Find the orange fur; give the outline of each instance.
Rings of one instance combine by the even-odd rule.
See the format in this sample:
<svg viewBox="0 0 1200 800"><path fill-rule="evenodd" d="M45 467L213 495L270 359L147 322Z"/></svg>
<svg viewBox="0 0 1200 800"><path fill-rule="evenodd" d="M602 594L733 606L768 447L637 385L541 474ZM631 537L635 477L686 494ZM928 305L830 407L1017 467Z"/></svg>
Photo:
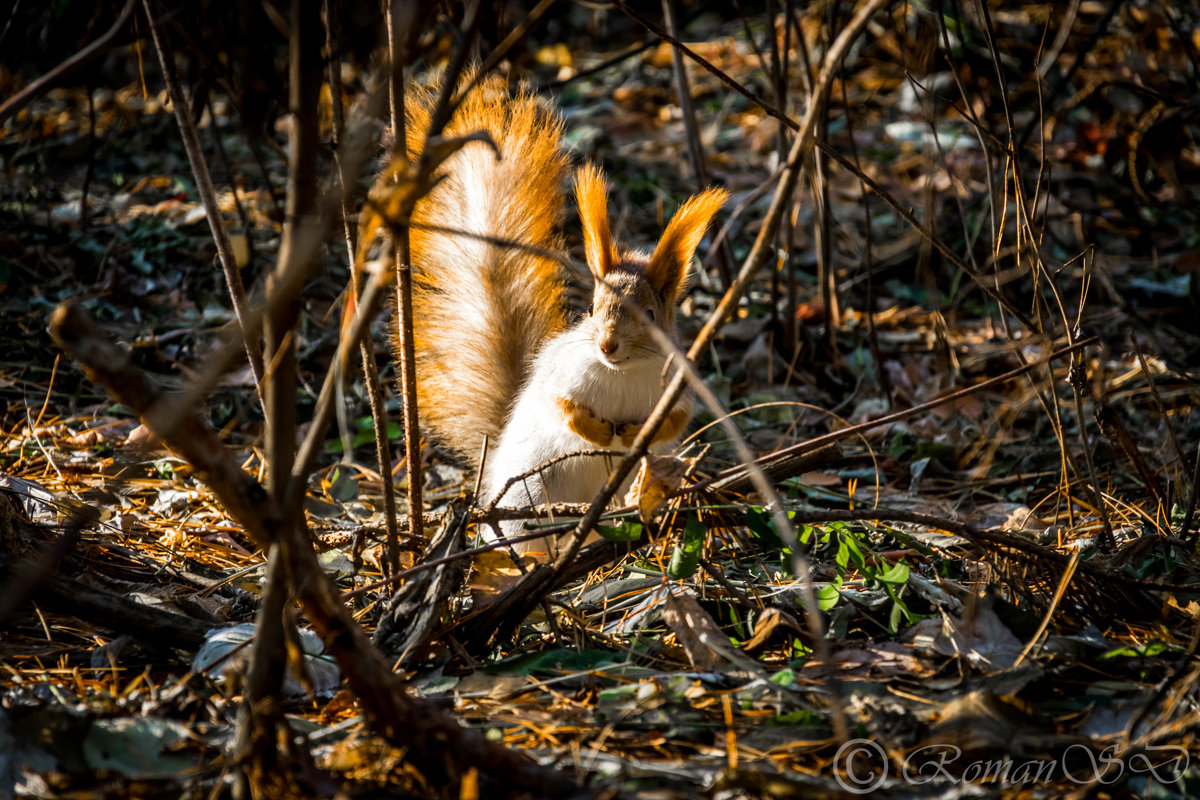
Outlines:
<svg viewBox="0 0 1200 800"><path fill-rule="evenodd" d="M604 461L562 463L536 481L506 489L508 479L538 466L544 460L579 450L580 439L593 446L629 446L661 390L658 360L666 358L641 321L626 306L657 310L656 324L674 338L674 303L682 289L693 253L727 193L713 188L687 201L675 215L650 259L633 251L618 253L609 226L605 180L599 168L585 165L576 175L575 185L588 267L597 278L594 311L569 330L557 255L564 248L556 227L565 202L561 184L569 163L560 146L562 122L527 92L510 93L502 80L492 77L471 90L442 134L451 138L486 130L502 157L481 141L468 142L448 157L437 172L442 178L414 207L410 227L418 401L422 424L442 445L476 469L484 435L493 445L485 476L489 501L504 491L508 502L523 504L564 497L572 501L590 499L604 482ZM409 159L420 157L435 97L417 90L408 106ZM689 401L673 410L655 442L675 439L690 419ZM603 361L602 347L623 347L621 367ZM509 533L515 533L520 521L508 521Z"/></svg>
<svg viewBox="0 0 1200 800"><path fill-rule="evenodd" d="M614 424L599 417L585 406L571 399L560 397L555 400L558 410L563 416L571 430L585 440L600 447L607 447L611 442L614 435Z"/></svg>
<svg viewBox="0 0 1200 800"><path fill-rule="evenodd" d="M559 253L563 246L556 228L564 203L561 185L568 163L560 147L562 122L528 93L511 94L501 79L487 78L469 93L442 134L454 137L485 129L499 148L501 159L484 143L470 143L448 159L440 171L445 176L414 208L410 236L414 281L414 341L417 363L418 404L423 426L464 461L476 467L484 434L494 445L520 388L529 359L543 342L564 327L563 285L555 259L514 247L481 240L488 236ZM412 159L421 152L435 95L414 91L409 107L408 140Z"/></svg>
<svg viewBox="0 0 1200 800"><path fill-rule="evenodd" d="M653 438L652 443L671 440L680 435L692 415L690 407L675 407L668 415L666 419ZM616 426L615 435L620 438L622 444L627 447L631 446L635 438L639 434L644 423L637 422L635 423L624 423Z"/></svg>
<svg viewBox="0 0 1200 800"><path fill-rule="evenodd" d="M692 257L702 238L711 219L728 198L730 194L723 189L711 188L700 194L691 197L672 217L662 235L646 270L648 280L660 295L667 298L675 298L683 288Z"/></svg>
<svg viewBox="0 0 1200 800"><path fill-rule="evenodd" d="M594 276L604 277L618 259L618 254L612 242L607 211L607 190L603 174L596 166L588 164L578 170L575 181L577 202L583 231L586 261Z"/></svg>

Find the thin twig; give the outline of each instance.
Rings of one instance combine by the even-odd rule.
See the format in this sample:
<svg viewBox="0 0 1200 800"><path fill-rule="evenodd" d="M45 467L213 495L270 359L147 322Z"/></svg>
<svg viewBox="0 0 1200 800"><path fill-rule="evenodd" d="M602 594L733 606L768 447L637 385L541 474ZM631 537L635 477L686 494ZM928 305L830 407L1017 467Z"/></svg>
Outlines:
<svg viewBox="0 0 1200 800"><path fill-rule="evenodd" d="M1125 0L1109 0L1104 16L1098 21L1089 38L1080 46L1073 48L1074 59L1067 71L1053 80L1045 93L1046 101L1052 104L1059 93L1071 83L1077 70L1085 63L1121 7ZM1030 136L1041 120L1038 116L1033 116L1029 121L1015 141L1015 151L1021 151ZM1051 112L1050 119L1054 118L1058 112L1057 108Z"/></svg>
<svg viewBox="0 0 1200 800"><path fill-rule="evenodd" d="M390 572L396 571L399 561L396 495L394 483L390 478L391 468L391 451L387 430L387 417L372 338L368 328L360 342L360 353L372 422L378 468L381 476L386 534L384 569ZM334 157L341 194L341 214L351 278L350 290L356 298L360 296L359 273L354 267L355 253L355 230L351 202L351 181L345 169L344 160L339 151L345 140L345 131L341 75L341 62L336 45L338 41L338 8L331 6L333 0L323 0L323 14L325 21L325 41L328 81L330 88L333 125L332 129Z"/></svg>
<svg viewBox="0 0 1200 800"><path fill-rule="evenodd" d="M1186 466L1186 458L1181 445L1167 414L1155 380L1149 368L1140 344L1136 337L1131 337L1133 346L1138 359L1142 374L1146 379L1152 395L1160 421L1164 424L1176 458L1181 469Z"/></svg>
<svg viewBox="0 0 1200 800"><path fill-rule="evenodd" d="M1106 552L1114 542L1113 532L1102 490L1098 478L1087 432L1087 419L1084 412L1083 401L1083 391L1086 384L1086 368L1081 354L1077 353L1072 360L1068 376L1068 384L1072 387L1077 417L1078 429L1096 509L1102 523L1102 534L1097 541L1097 546L1101 552Z"/></svg>
<svg viewBox="0 0 1200 800"><path fill-rule="evenodd" d="M119 16L112 26L100 37L12 96L0 106L0 124L48 90L58 81L97 57L128 22L134 10L136 0L127 0Z"/></svg>
<svg viewBox="0 0 1200 800"><path fill-rule="evenodd" d="M349 334L341 337L318 396L306 436L299 448L292 470L292 483L286 501L290 503L302 503L308 478L321 451L326 431L334 415L335 386L341 374L335 365L345 362L350 350L369 330L371 320L381 304L384 290L390 281L382 270L371 271L361 297L356 305L356 313L349 326ZM385 481L390 480L390 472L383 475Z"/></svg>
<svg viewBox="0 0 1200 800"><path fill-rule="evenodd" d="M1180 533L1180 539L1188 540L1192 520L1200 498L1200 438L1197 442L1196 452L1191 479L1190 495Z"/></svg>
<svg viewBox="0 0 1200 800"><path fill-rule="evenodd" d="M718 245L726 247L729 234L734 224L748 208L758 201L778 180L786 165L786 152L782 164L776 167L768 177L743 197L736 207L728 215L711 240L711 244L708 253L701 262L702 268L707 269L716 257L717 253L716 249Z"/></svg>
<svg viewBox="0 0 1200 800"><path fill-rule="evenodd" d="M252 794L258 795L263 787L252 785L281 768L292 769L296 759L310 760L308 751L292 747L280 754L278 744L281 735L292 741L290 728L282 711L280 690L287 660L286 641L295 636L294 623L286 612L300 575L292 575L289 560L290 541L311 553L311 546L303 534L303 504L286 504L296 452L296 352L294 331L301 307L298 298L289 293L287 277L296 263L308 262L311 253L297 249L301 231L319 226L313 214L317 209L318 100L321 82L319 7L296 1L290 8L288 102L293 121L289 138L287 191L284 226L276 267L267 277L266 292L269 297L279 291L286 299L273 305L263 324L264 358L273 366L261 387L266 420L265 455L268 468L267 491L278 509L281 532L269 549L263 602L256 618L256 639L238 718L237 753L251 783Z"/></svg>
<svg viewBox="0 0 1200 800"><path fill-rule="evenodd" d="M686 69L682 54L678 49L672 48L673 67L676 79L677 95L685 131L689 155L696 181L697 191L701 191L710 184L703 146L697 126ZM728 289L731 281L729 266L730 262L727 239L721 239L719 243L715 242L710 251L717 254L717 265L723 289ZM676 0L662 0L665 21L667 29L672 36L677 36L679 27L677 17Z"/></svg>
<svg viewBox="0 0 1200 800"><path fill-rule="evenodd" d="M96 125L95 102L93 89L90 82L86 85L88 112L88 149L86 169L84 175L79 203L80 212L79 223L81 231L87 232L89 221L88 207L90 187L94 171L96 151Z"/></svg>
<svg viewBox="0 0 1200 800"><path fill-rule="evenodd" d="M557 0L541 0L538 4L528 12L519 24L513 28L488 56L481 66L477 69L472 86L480 80L498 64L518 42L522 40L550 7L554 4ZM466 92L461 95L465 96Z"/></svg>
<svg viewBox="0 0 1200 800"><path fill-rule="evenodd" d="M1038 629L1026 645L1013 665L1014 669L1021 664L1037 644L1049 626L1055 611L1062 600L1080 562L1080 551L1075 551L1059 579L1055 593L1049 606L1043 615L1042 621Z"/></svg>
<svg viewBox="0 0 1200 800"><path fill-rule="evenodd" d="M425 535L424 503L421 499L421 432L416 401L416 358L413 347L413 266L409 246L407 225L398 224L391 228L392 257L395 261L396 277L396 334L400 348L400 389L404 420L404 458L408 471L408 536ZM417 12L409 5L392 0L388 4L388 57L391 68L388 91L391 99L391 124L392 146L397 155L408 154L407 130L404 124L404 56L408 53L401 40L401 5L406 6L403 21L409 30L415 25ZM389 567L392 572L400 571L400 555L393 544L388 555L393 560ZM383 468L384 481L391 481L390 469ZM462 52L467 49L467 42L462 42L458 48Z"/></svg>
<svg viewBox="0 0 1200 800"><path fill-rule="evenodd" d="M622 0L613 0L613 5L662 40L668 43L675 49L694 61L716 77L728 87L778 118L786 120L790 127L796 129L796 123L788 118L783 112L763 98L750 90L689 48L685 44L662 28L646 18ZM873 0L868 0L872 13L884 3Z"/></svg>
<svg viewBox="0 0 1200 800"><path fill-rule="evenodd" d="M189 107L175 73L173 56L168 39L159 23L153 7L153 0L142 0L176 119L195 182L216 247L235 316L239 325L260 401L265 408L266 404L262 388L264 369L263 356L259 346L257 328L250 325L245 291L237 264L216 198L213 182L189 111Z"/></svg>

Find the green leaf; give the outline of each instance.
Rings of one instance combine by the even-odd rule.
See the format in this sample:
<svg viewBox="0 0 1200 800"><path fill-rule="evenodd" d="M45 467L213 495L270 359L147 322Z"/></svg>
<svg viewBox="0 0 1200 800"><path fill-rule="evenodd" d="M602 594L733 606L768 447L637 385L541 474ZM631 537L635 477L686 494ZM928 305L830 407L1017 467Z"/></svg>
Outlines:
<svg viewBox="0 0 1200 800"><path fill-rule="evenodd" d="M131 265L136 271L142 275L149 275L154 273L157 268L148 256L145 249L141 248L132 250L130 259Z"/></svg>
<svg viewBox="0 0 1200 800"><path fill-rule="evenodd" d="M795 682L795 672L789 668L783 668L770 677L768 681L781 686L789 686Z"/></svg>
<svg viewBox="0 0 1200 800"><path fill-rule="evenodd" d="M642 533L642 524L631 519L625 519L620 526L612 526L596 525L595 530L600 536L609 541L626 542L634 542L640 540Z"/></svg>
<svg viewBox="0 0 1200 800"><path fill-rule="evenodd" d="M728 609L729 618L734 628L734 635L730 636L731 642L735 647L740 645L740 640L749 639L752 635L753 628L750 624L755 615L752 610L744 620L736 606L730 605Z"/></svg>
<svg viewBox="0 0 1200 800"><path fill-rule="evenodd" d="M676 580L690 578L698 568L707 531L695 513L689 513L682 535L682 544L674 547L667 569L667 575Z"/></svg>
<svg viewBox="0 0 1200 800"><path fill-rule="evenodd" d="M1097 659L1102 662L1114 660L1119 658L1150 657L1159 655L1168 649L1168 645L1160 641L1153 641L1141 646L1119 647L1100 655Z"/></svg>
<svg viewBox="0 0 1200 800"><path fill-rule="evenodd" d="M746 524L751 534L763 541L766 546L773 548L783 548L783 542L775 530L769 514L764 509L756 507L747 507L746 512Z"/></svg>
<svg viewBox="0 0 1200 800"><path fill-rule="evenodd" d="M331 497L340 502L345 503L355 498L358 493L358 479L356 473L339 465L335 468L331 478L329 492Z"/></svg>
<svg viewBox="0 0 1200 800"><path fill-rule="evenodd" d="M418 691L423 696L431 697L449 692L457 686L461 679L459 676L446 676L442 675L435 678L419 686Z"/></svg>
<svg viewBox="0 0 1200 800"><path fill-rule="evenodd" d="M835 607L839 601L841 596L835 585L827 584L819 589L817 593L817 600L819 609L826 611Z"/></svg>
<svg viewBox="0 0 1200 800"><path fill-rule="evenodd" d="M850 550L844 538L838 537L838 546L835 558L838 576L841 578L845 576L847 567L850 559Z"/></svg>
<svg viewBox="0 0 1200 800"><path fill-rule="evenodd" d="M825 723L825 720L817 714L811 711L801 709L781 714L770 720L770 724L775 725L821 725Z"/></svg>
<svg viewBox="0 0 1200 800"><path fill-rule="evenodd" d="M890 633L896 633L899 631L901 619L904 610L901 603L895 602L892 606L889 618L888 628Z"/></svg>
<svg viewBox="0 0 1200 800"><path fill-rule="evenodd" d="M359 418L356 422L356 428L352 437L351 446L354 450L375 441L373 422L370 416ZM339 437L329 440L324 444L323 449L326 454L337 455L342 454L345 450L343 440ZM402 428L398 423L388 422L386 426L386 434L389 441L399 441L403 439Z"/></svg>
<svg viewBox="0 0 1200 800"><path fill-rule="evenodd" d="M857 534L850 532L839 533L839 544L845 546L856 569L864 573L868 572L865 558L859 545Z"/></svg>
<svg viewBox="0 0 1200 800"><path fill-rule="evenodd" d="M874 574L875 580L887 584L901 585L906 583L910 574L910 570L906 562L902 561L898 561L885 571Z"/></svg>
<svg viewBox="0 0 1200 800"><path fill-rule="evenodd" d="M112 771L128 778L145 780L171 778L183 771L195 766L193 759L170 751L189 739L188 729L180 723L169 720L145 717L130 717L95 721L82 741L82 751L86 764L93 769Z"/></svg>
<svg viewBox="0 0 1200 800"><path fill-rule="evenodd" d="M883 587L889 596L893 601L893 605L889 619L889 628L890 632L894 633L898 632L900 625L900 618L903 617L906 624L911 624L917 621L917 616L912 613L907 607L906 603L901 599L896 589L892 584L886 583L882 583Z"/></svg>

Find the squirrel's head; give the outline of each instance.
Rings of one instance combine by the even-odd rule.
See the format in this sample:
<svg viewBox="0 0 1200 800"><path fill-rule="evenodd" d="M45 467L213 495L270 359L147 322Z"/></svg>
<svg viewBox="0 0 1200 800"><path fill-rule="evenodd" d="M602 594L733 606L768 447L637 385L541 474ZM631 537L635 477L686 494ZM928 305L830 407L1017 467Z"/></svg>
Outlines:
<svg viewBox="0 0 1200 800"><path fill-rule="evenodd" d="M623 369L650 361L661 361L666 355L648 326L656 326L673 342L675 337L675 306L687 281L692 258L712 218L728 197L726 190L713 188L690 198L672 217L651 255L633 251L619 252L612 240L607 211L607 191L603 175L598 168L588 164L576 174L576 195L582 224L586 260L595 282L592 306L589 313L599 360L613 369Z"/></svg>

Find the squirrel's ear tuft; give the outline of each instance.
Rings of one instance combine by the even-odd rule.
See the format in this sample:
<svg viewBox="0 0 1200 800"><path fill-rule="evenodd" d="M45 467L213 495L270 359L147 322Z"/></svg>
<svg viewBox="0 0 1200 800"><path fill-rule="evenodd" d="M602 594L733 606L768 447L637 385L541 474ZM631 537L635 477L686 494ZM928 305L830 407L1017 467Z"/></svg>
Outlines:
<svg viewBox="0 0 1200 800"><path fill-rule="evenodd" d="M591 272L598 277L605 277L617 259L617 253L612 244L607 209L607 190L603 174L596 166L588 164L576 173L576 197L583 231L586 261Z"/></svg>
<svg viewBox="0 0 1200 800"><path fill-rule="evenodd" d="M673 301L683 287L691 260L712 218L728 198L729 194L725 189L711 188L700 194L693 196L677 211L668 224L651 258L647 271L647 279L665 301Z"/></svg>

